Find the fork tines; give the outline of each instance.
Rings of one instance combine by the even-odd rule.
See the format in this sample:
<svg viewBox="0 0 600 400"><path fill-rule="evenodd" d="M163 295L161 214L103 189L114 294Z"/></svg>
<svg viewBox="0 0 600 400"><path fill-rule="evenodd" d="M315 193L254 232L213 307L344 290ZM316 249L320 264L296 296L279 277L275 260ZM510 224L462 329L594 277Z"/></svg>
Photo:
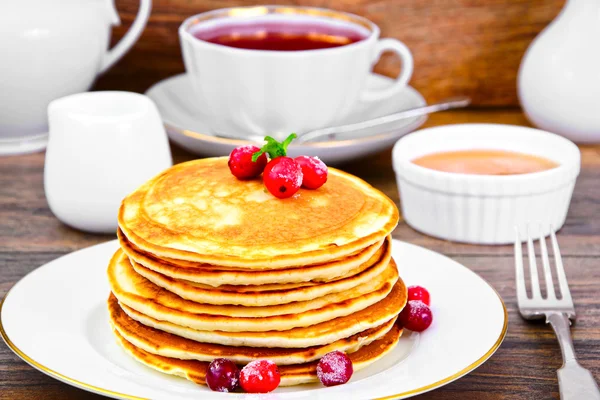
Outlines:
<svg viewBox="0 0 600 400"><path fill-rule="evenodd" d="M571 318L575 317L573 304L566 277L562 260L555 233L551 225L550 233L556 269L555 270L559 285L561 295L560 299L556 296L546 241L540 228L540 235L539 239L541 256L543 266L544 278L546 285L546 298L542 297L536 261L536 257L532 238L527 228L527 247L531 285L531 298L527 295L522 252L522 247L518 228L515 228L516 232L516 238L514 248L515 256L516 278L516 286L519 308L522 314L530 314L534 313L540 316L549 311L558 311L568 313ZM534 315L526 315L530 318Z"/></svg>

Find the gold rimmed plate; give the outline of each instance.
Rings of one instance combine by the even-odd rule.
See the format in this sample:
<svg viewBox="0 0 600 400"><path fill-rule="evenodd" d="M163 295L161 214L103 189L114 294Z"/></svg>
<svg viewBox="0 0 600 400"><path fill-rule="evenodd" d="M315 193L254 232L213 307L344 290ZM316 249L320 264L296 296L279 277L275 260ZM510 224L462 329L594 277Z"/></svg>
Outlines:
<svg viewBox="0 0 600 400"><path fill-rule="evenodd" d="M169 136L172 141L193 153L203 156L219 156L228 155L235 147L250 143L249 141L221 137L215 134L211 128L210 119L195 105L193 89L186 74L180 74L161 81L152 86L146 93L157 105ZM401 137L421 126L427 120L424 116L399 121L394 124L365 129L353 135L345 135L343 139L329 140L291 145L289 152L291 156L304 155L318 156L327 164L338 164L370 155L389 148ZM336 122L335 126L363 121L405 110L426 105L425 101L419 92L408 85L404 90L389 98L379 102L358 104L355 109L348 118ZM394 80L373 73L368 76L366 85L370 89L379 89L393 84Z"/></svg>
<svg viewBox="0 0 600 400"><path fill-rule="evenodd" d="M109 290L105 274L108 261L118 245L115 240L66 255L35 270L20 281L9 291L0 307L0 334L8 346L20 357L35 368L59 380L82 389L121 399L167 398L172 399L248 398L243 394L229 394L215 393L182 379L162 374L135 362L116 343L109 326L106 302ZM306 398L325 399L405 398L440 387L470 372L486 361L501 344L507 329L507 315L504 303L492 287L469 269L439 254L420 247L394 240L393 249L401 275L407 284L421 284L431 291L434 322L428 330L420 334L407 332L393 351L371 366L356 373L348 384L327 388L316 384L277 389L272 396L281 400ZM469 304L469 312L464 311L465 304Z"/></svg>

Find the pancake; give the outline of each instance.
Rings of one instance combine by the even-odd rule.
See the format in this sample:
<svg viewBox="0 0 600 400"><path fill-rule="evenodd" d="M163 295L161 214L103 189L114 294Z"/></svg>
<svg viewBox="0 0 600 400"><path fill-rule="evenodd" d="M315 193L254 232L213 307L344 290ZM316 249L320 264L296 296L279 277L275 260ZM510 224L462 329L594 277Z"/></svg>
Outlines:
<svg viewBox="0 0 600 400"><path fill-rule="evenodd" d="M151 270L122 256L119 268L125 272L129 270L128 265L132 266L136 273L156 285L176 294L181 297L199 303L221 305L227 304L254 307L262 307L272 305L278 305L295 302L305 302L335 293L346 292L354 288L381 281L382 277L388 277L385 272L390 269L391 252L387 252L377 263L356 275L335 281L314 285L287 288L277 287L273 290L261 289L255 291L253 286L232 286L214 288L209 286L203 286L187 281L174 279ZM121 280L121 286L140 288L144 283L130 273L127 277L130 281L126 282ZM117 278L125 278L122 276L117 274Z"/></svg>
<svg viewBox="0 0 600 400"><path fill-rule="evenodd" d="M156 355L143 350L132 344L116 331L114 331L117 341L128 354L143 364L160 372L185 378L197 384L206 385L206 373L209 363L195 360L183 360ZM397 344L402 332L397 324L393 324L392 328L380 339L348 355L352 361L354 371L360 370L375 362L393 350ZM317 362L313 362L293 365L284 365L278 366L281 378L280 386L289 386L318 381L316 370Z"/></svg>
<svg viewBox="0 0 600 400"><path fill-rule="evenodd" d="M245 181L238 180L231 174L227 165L227 156L192 161L169 168L143 185L123 200L118 217L119 227L128 240L144 252L158 256L228 267L267 270L319 264L341 259L367 248L388 236L398 223L399 213L394 203L386 196L359 178L330 167L327 183L317 190L300 189L298 193L287 199L278 199L266 192L261 179Z"/></svg>
<svg viewBox="0 0 600 400"><path fill-rule="evenodd" d="M204 330L197 330L177 323L156 319L132 308L121 302L121 307L128 316L144 325L182 337L201 342L219 344L230 346L297 348L325 345L384 324L392 319L396 318L407 302L407 289L400 278L392 291L385 299L367 308L349 315L306 327L301 327L283 331L269 330L262 332L231 332L208 329ZM266 329L271 329L267 324Z"/></svg>
<svg viewBox="0 0 600 400"><path fill-rule="evenodd" d="M172 278L220 288L235 285L244 285L261 286L261 290L274 290L273 284L289 284L285 288L308 286L313 284L332 281L358 274L371 266L381 258L384 251L389 253L391 246L389 237L384 241L375 243L359 253L329 263L311 266L274 270L224 270L217 266L173 259L157 258L142 252L126 240L123 234L119 230L118 234L121 247L131 260L153 271Z"/></svg>
<svg viewBox="0 0 600 400"><path fill-rule="evenodd" d="M276 301L276 294L285 291L253 292L244 292L240 293L220 291L213 293L204 289L198 289L181 282L172 283L163 277L156 276L157 281L163 279L167 282L159 282L168 292L151 297L156 290L156 285L151 286L152 280L141 281L145 274L134 275L139 269L127 271L130 275L124 279L132 278L128 282L136 281L142 283L129 293L121 290L124 285L117 283L115 289L119 296L126 297L130 294L138 295L164 306L198 314L225 315L233 317L239 317L258 318L276 315L297 314L344 302L350 302L354 299L361 299L361 303L366 305L367 301L372 303L383 299L391 290L398 276L395 264L388 264L381 273L372 279L343 291L331 293L309 300L286 302L282 304L271 304L264 306L259 306L261 292L269 295L269 300ZM226 304L212 304L199 302L206 296L207 301L222 302L220 296L229 297L238 295L253 296L253 301L247 301L251 305ZM200 291L202 295L196 298L193 291ZM241 303L243 301L233 300L230 302ZM303 288L297 288L292 290L296 292ZM124 280L121 274L121 283ZM125 282L125 286L130 284ZM305 297L309 297L308 293Z"/></svg>
<svg viewBox="0 0 600 400"><path fill-rule="evenodd" d="M396 266L392 261L385 267L384 271L357 287L310 301L263 307L246 307L226 305L214 305L186 300L168 290L164 290L135 272L126 256L119 249L114 257L108 272L112 291L120 302L150 317L199 330L219 330L231 332L250 331L263 332L267 326L269 330L288 330L293 328L313 325L339 317L349 315L381 301L389 295L398 278ZM213 295L220 298L219 292Z"/></svg>
<svg viewBox="0 0 600 400"><path fill-rule="evenodd" d="M396 319L391 320L380 326L361 332L350 337L342 339L327 345L296 349L290 348L266 348L225 346L216 344L202 343L190 340L152 328L146 326L132 319L121 309L116 298L112 294L108 301L109 315L112 326L128 341L137 347L150 353L162 356L181 359L190 359L210 362L216 358L223 357L240 364L244 364L257 359L268 359L279 365L299 364L320 359L326 353L337 350L349 353L354 352L366 345L382 337L391 329Z"/></svg>

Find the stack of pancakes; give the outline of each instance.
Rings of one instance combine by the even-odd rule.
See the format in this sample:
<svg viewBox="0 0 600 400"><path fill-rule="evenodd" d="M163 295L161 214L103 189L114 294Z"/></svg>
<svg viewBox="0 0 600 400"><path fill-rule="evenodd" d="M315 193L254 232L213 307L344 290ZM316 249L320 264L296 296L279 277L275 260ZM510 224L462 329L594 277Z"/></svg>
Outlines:
<svg viewBox="0 0 600 400"><path fill-rule="evenodd" d="M290 199L280 200L267 193L261 180L240 181L230 174L226 158L211 158L177 165L154 178L124 199L119 214L119 238L121 247L110 261L108 276L112 292L108 301L111 324L119 343L137 360L157 370L204 384L207 366L215 358L227 358L241 365L257 359L270 359L280 367L281 385L293 385L317 380L316 364L324 354L336 350L347 352L357 370L369 365L393 349L403 331L394 322L406 302L406 290L391 254L390 234L398 222L398 209L387 197L358 178L331 168L327 183L318 190L301 190Z"/></svg>

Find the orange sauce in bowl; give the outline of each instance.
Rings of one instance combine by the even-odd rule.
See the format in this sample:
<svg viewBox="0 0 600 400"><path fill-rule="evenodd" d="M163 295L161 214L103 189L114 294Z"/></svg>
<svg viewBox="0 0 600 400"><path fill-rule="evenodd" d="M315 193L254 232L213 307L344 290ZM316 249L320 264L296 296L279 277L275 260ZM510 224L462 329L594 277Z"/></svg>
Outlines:
<svg viewBox="0 0 600 400"><path fill-rule="evenodd" d="M421 156L411 162L422 167L434 170L454 173L484 175L515 175L532 173L544 171L558 167L559 164L549 159L543 157L522 153L503 150L462 150L458 151L440 152Z"/></svg>

